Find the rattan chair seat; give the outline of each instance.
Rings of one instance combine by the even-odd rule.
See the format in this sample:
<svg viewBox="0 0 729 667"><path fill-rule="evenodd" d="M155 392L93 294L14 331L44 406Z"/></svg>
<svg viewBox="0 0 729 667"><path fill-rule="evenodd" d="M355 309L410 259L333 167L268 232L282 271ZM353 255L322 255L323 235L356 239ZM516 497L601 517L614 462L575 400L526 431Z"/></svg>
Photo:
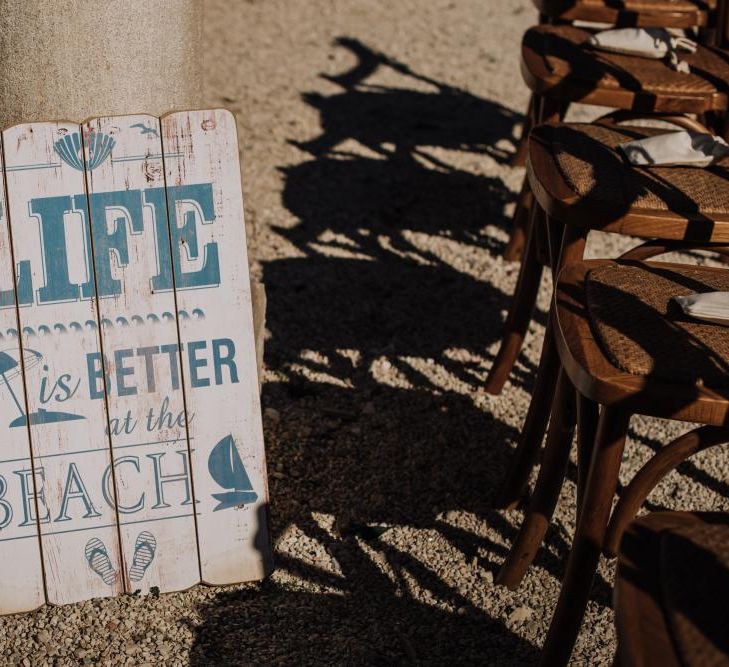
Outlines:
<svg viewBox="0 0 729 667"><path fill-rule="evenodd" d="M701 322L687 318L671 298L696 292L729 291L729 271L711 271L698 266L678 269L663 267L659 264L619 264L611 263L590 271L586 281L586 304L591 326L604 353L615 366L630 374L650 377L676 383L689 383L718 388L729 386L729 326Z"/></svg>
<svg viewBox="0 0 729 667"><path fill-rule="evenodd" d="M694 97L725 95L729 89L729 57L717 50L702 46L693 54L681 54L681 59L689 63L692 73L677 72L662 60L603 52L592 48L587 42L591 31L570 25L541 25L529 29L525 34L522 46L523 64L533 76L541 81L541 86L550 89L568 82L572 88L580 88L585 96L590 92L599 89L610 93L621 89L645 95L677 95Z"/></svg>
<svg viewBox="0 0 729 667"><path fill-rule="evenodd" d="M598 125L572 123L555 127L552 136L552 148L556 165L567 184L579 196L625 210L631 207L650 210L669 211L688 217L695 218L702 213L708 215L729 214L729 159L725 159L710 168L682 167L661 167L637 168L626 162L617 147L620 143L668 131L668 129L624 127L611 128Z"/></svg>

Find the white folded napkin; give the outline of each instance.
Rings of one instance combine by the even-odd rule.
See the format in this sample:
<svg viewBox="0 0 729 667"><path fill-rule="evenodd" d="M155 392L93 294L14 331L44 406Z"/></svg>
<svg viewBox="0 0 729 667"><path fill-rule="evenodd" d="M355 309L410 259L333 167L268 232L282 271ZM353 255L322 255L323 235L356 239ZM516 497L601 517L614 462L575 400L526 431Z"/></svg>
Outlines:
<svg viewBox="0 0 729 667"><path fill-rule="evenodd" d="M686 166L705 167L729 155L729 145L720 137L709 134L697 133L682 130L653 136L638 140L631 141L618 145L619 149L630 163L637 166Z"/></svg>
<svg viewBox="0 0 729 667"><path fill-rule="evenodd" d="M620 28L602 31L594 34L590 37L589 42L595 48L610 52L632 55L656 59L666 59L671 67L678 71L688 73L689 69L688 63L679 59L677 52L682 51L693 53L697 50L698 46L696 42L684 36L671 34L668 30L661 28Z"/></svg>
<svg viewBox="0 0 729 667"><path fill-rule="evenodd" d="M729 325L729 292L710 292L708 293L697 293L684 296L673 297L687 316L697 319L715 323Z"/></svg>

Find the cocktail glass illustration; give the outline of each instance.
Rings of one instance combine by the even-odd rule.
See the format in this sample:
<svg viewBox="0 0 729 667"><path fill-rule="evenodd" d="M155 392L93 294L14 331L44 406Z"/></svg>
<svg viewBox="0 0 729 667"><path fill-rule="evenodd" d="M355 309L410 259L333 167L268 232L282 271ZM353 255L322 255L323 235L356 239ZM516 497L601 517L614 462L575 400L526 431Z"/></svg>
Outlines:
<svg viewBox="0 0 729 667"><path fill-rule="evenodd" d="M19 412L20 416L10 422L10 428L39 424L56 423L65 421L86 419L82 416L58 411L51 411L41 408L27 415L12 386L11 381L21 375L21 365L18 359L12 356L9 352L16 352L19 358L20 350L0 351L0 373L1 383L6 386ZM24 363L26 372L40 364L43 357L39 352L27 348L24 352Z"/></svg>

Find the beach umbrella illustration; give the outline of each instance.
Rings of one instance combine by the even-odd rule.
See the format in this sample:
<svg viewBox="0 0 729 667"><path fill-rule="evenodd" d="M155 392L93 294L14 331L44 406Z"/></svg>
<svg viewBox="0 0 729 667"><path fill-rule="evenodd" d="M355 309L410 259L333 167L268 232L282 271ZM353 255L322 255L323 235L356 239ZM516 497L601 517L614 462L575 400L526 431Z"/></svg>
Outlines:
<svg viewBox="0 0 729 667"><path fill-rule="evenodd" d="M18 361L16 360L6 352L0 352L0 376L2 379L2 383L7 387L10 394L21 415L24 416L24 411L9 381L20 374L20 366Z"/></svg>
<svg viewBox="0 0 729 667"><path fill-rule="evenodd" d="M254 490L234 442L232 435L228 435L217 443L212 450L208 459L208 469L214 481L222 487L231 490L225 493L211 494L220 503L212 511L216 511L255 502L258 496Z"/></svg>
<svg viewBox="0 0 729 667"><path fill-rule="evenodd" d="M65 421L86 419L82 416L58 411L51 411L41 408L27 416L10 382L21 374L20 362L7 351L0 351L0 376L2 384L6 386L19 412L20 416L10 422L10 428L31 425L61 422ZM42 361L42 355L34 350L26 349L24 353L24 359L26 372L37 365Z"/></svg>

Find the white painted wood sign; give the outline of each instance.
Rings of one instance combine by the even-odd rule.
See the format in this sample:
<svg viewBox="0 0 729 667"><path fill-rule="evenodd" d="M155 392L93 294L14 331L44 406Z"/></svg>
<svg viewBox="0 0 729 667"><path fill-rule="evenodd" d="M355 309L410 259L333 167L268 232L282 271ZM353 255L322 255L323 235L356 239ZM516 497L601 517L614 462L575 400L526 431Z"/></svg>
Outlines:
<svg viewBox="0 0 729 667"><path fill-rule="evenodd" d="M127 592L183 590L199 582L216 585L262 579L270 569L270 544L267 529L267 487L235 120L225 109L174 113L160 118L142 115L98 118L79 124L56 122L17 125L2 132L0 206L0 558L0 614L31 610L45 603L61 604Z"/></svg>

